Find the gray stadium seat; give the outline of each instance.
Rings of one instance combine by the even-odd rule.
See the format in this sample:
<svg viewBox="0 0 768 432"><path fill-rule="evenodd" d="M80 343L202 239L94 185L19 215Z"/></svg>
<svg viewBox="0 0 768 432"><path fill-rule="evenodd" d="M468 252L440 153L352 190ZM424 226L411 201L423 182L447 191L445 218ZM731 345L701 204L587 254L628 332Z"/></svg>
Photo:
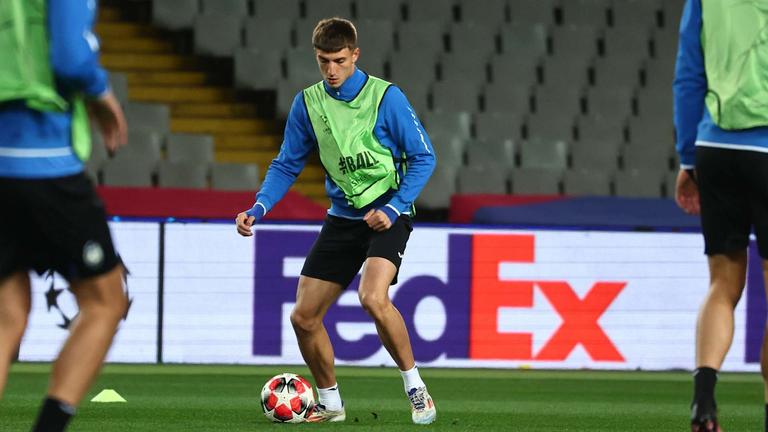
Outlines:
<svg viewBox="0 0 768 432"><path fill-rule="evenodd" d="M549 114L535 114L529 115L526 121L527 138L535 138L547 140L553 140L572 141L574 134L574 115L568 115L565 111L556 116Z"/></svg>
<svg viewBox="0 0 768 432"><path fill-rule="evenodd" d="M508 21L509 11L506 0L483 0L481 6L477 1L471 0L460 0L459 3L461 21L469 23L473 22L494 28L504 22Z"/></svg>
<svg viewBox="0 0 768 432"><path fill-rule="evenodd" d="M521 60L527 58L538 59L539 57L547 54L547 41L548 37L547 28L540 24L519 23L502 26L500 33L501 49L504 55L516 60Z"/></svg>
<svg viewBox="0 0 768 432"><path fill-rule="evenodd" d="M675 142L675 136L674 129L671 118L660 121L653 118L648 119L644 118L634 117L630 119L628 126L628 142L641 148L652 149L669 149L673 147Z"/></svg>
<svg viewBox="0 0 768 432"><path fill-rule="evenodd" d="M569 170L564 173L563 180L563 192L567 195L607 196L611 195L610 176L607 172L601 172L578 170Z"/></svg>
<svg viewBox="0 0 768 432"><path fill-rule="evenodd" d="M287 19L251 18L244 21L245 39L245 47L262 50L260 51L264 52L274 51L278 52L291 47L292 20ZM261 71L265 71L262 67Z"/></svg>
<svg viewBox="0 0 768 432"><path fill-rule="evenodd" d="M408 21L414 22L429 21L434 20L443 23L448 23L454 21L454 14L455 0L411 0L405 2L406 8L406 14Z"/></svg>
<svg viewBox="0 0 768 432"><path fill-rule="evenodd" d="M253 0L255 17L262 19L284 19L293 20L299 18L300 11L299 0Z"/></svg>
<svg viewBox="0 0 768 432"><path fill-rule="evenodd" d="M436 79L436 57L434 53L421 52L417 50L408 50L404 51L390 53L389 60L390 70L389 79L399 85L412 86L422 86L426 88Z"/></svg>
<svg viewBox="0 0 768 432"><path fill-rule="evenodd" d="M234 57L234 70L235 86L239 88L258 90L274 89L281 77L281 73L282 53L276 50L261 50L245 48L241 48L236 51Z"/></svg>
<svg viewBox="0 0 768 432"><path fill-rule="evenodd" d="M295 48L306 49L313 49L312 39L314 30L317 24L317 20L303 19L298 19L294 21L293 30L294 33L293 42Z"/></svg>
<svg viewBox="0 0 768 432"><path fill-rule="evenodd" d="M311 0L304 2L305 8L305 19L316 24L319 20L332 17L339 17L348 19L352 19L351 6L351 0Z"/></svg>
<svg viewBox="0 0 768 432"><path fill-rule="evenodd" d="M195 18L199 12L199 0L153 0L152 5L152 19L154 23L163 28L171 30L180 30L190 28L194 25Z"/></svg>
<svg viewBox="0 0 768 432"><path fill-rule="evenodd" d="M376 0L355 0L354 6L353 6L356 12L356 18L359 20L367 19L386 20L390 21L394 23L399 22L402 18L402 2L395 0L386 1Z"/></svg>
<svg viewBox="0 0 768 432"><path fill-rule="evenodd" d="M479 103L479 86L470 81L462 80L454 80L450 81L442 81L434 83L431 88L432 100L432 109L436 111L463 111L471 113L478 111Z"/></svg>
<svg viewBox="0 0 768 432"><path fill-rule="evenodd" d="M380 78L384 78L386 69L385 67L386 61L386 57L382 56L375 55L371 55L363 56L362 53L357 63L357 67L366 73Z"/></svg>
<svg viewBox="0 0 768 432"><path fill-rule="evenodd" d="M608 12L610 4L610 0L566 0L561 2L562 20L564 25L590 26L598 29L606 26L607 22Z"/></svg>
<svg viewBox="0 0 768 432"><path fill-rule="evenodd" d="M459 169L457 181L457 189L459 193L466 194L505 194L508 192L507 183L507 177L505 172L502 168L493 166L479 167L472 167L466 166Z"/></svg>
<svg viewBox="0 0 768 432"><path fill-rule="evenodd" d="M632 88L636 86L640 80L641 63L638 59L617 56L596 59L592 66L593 74L593 85L599 88L604 88L627 87Z"/></svg>
<svg viewBox="0 0 768 432"><path fill-rule="evenodd" d="M450 50L455 54L476 59L483 60L492 54L498 52L497 45L497 29L486 23L458 23L451 26L449 34L450 46Z"/></svg>
<svg viewBox="0 0 768 432"><path fill-rule="evenodd" d="M168 106L163 104L129 102L124 108L126 119L131 131L150 131L160 134L164 134L169 131L170 119L170 110Z"/></svg>
<svg viewBox="0 0 768 432"><path fill-rule="evenodd" d="M355 23L358 31L358 45L361 49L361 59L373 57L385 58L388 53L394 48L394 32L393 25L390 21L376 20L362 20Z"/></svg>
<svg viewBox="0 0 768 432"><path fill-rule="evenodd" d="M513 194L543 195L560 194L560 183L562 175L562 171L558 169L541 169L519 168L511 171L511 190Z"/></svg>
<svg viewBox="0 0 768 432"><path fill-rule="evenodd" d="M555 16L556 0L510 0L509 4L511 21L514 23L535 23L549 25L554 23Z"/></svg>
<svg viewBox="0 0 768 432"><path fill-rule="evenodd" d="M512 82L506 84L502 83L496 83L484 86L483 101L484 111L489 112L513 112L519 115L523 115L531 111L531 90L527 85L515 86Z"/></svg>
<svg viewBox="0 0 768 432"><path fill-rule="evenodd" d="M471 118L469 113L463 112L444 111L442 112L439 111L435 112L428 112L420 117L428 133L431 131L439 131L465 140L470 138L471 126Z"/></svg>
<svg viewBox="0 0 768 432"><path fill-rule="evenodd" d="M673 199L675 198L676 187L676 183L678 174L678 170L674 170L665 174L664 179L665 196L668 198Z"/></svg>
<svg viewBox="0 0 768 432"><path fill-rule="evenodd" d="M650 57L650 34L648 30L644 28L632 27L621 27L619 28L610 28L605 30L602 36L604 55L609 58L621 58L638 62Z"/></svg>
<svg viewBox="0 0 768 432"><path fill-rule="evenodd" d="M194 32L194 44L196 53L203 55L218 57L230 57L234 54L235 50L241 46L242 42L242 23L243 17L238 15L213 12L199 14L195 19Z"/></svg>
<svg viewBox="0 0 768 432"><path fill-rule="evenodd" d="M662 23L664 28L670 29L676 31L679 27L685 2L684 0L664 0L662 3Z"/></svg>
<svg viewBox="0 0 768 432"><path fill-rule="evenodd" d="M534 104L536 114L550 116L554 117L559 116L567 116L572 117L582 112L582 100L583 96L582 87L578 85L572 85L562 82L554 82L548 81L548 85L537 87L535 91Z"/></svg>
<svg viewBox="0 0 768 432"><path fill-rule="evenodd" d="M258 189L259 185L259 170L257 165L253 164L227 163L214 163L211 167L211 188L218 190L233 190L254 191Z"/></svg>
<svg viewBox="0 0 768 432"><path fill-rule="evenodd" d="M142 130L130 129L128 133L128 144L117 151L113 156L112 160L128 159L139 160L144 164L149 165L153 169L161 158L161 150L163 142L163 135L148 131Z"/></svg>
<svg viewBox="0 0 768 432"><path fill-rule="evenodd" d="M675 67L674 61L670 61L659 59L655 59L645 63L643 70L643 78L644 87L652 91L672 91L672 84L674 79Z"/></svg>
<svg viewBox="0 0 768 432"><path fill-rule="evenodd" d="M542 63L542 80L544 85L548 86L553 85L559 88L569 87L576 88L581 88L587 84L589 80L589 71L591 64L590 57L578 55L563 54L561 55L546 57Z"/></svg>
<svg viewBox="0 0 768 432"><path fill-rule="evenodd" d="M128 102L128 83L127 78L124 74L116 72L109 72L109 81L110 87L115 96L118 100L123 106Z"/></svg>
<svg viewBox="0 0 768 432"><path fill-rule="evenodd" d="M654 59L664 61L668 63L674 63L676 60L678 46L679 34L676 27L672 28L656 29L652 35L652 54Z"/></svg>
<svg viewBox="0 0 768 432"><path fill-rule="evenodd" d="M636 96L636 114L639 116L649 120L655 120L661 122L669 122L673 117L673 94L667 89L641 89Z"/></svg>
<svg viewBox="0 0 768 432"><path fill-rule="evenodd" d="M435 153L441 164L459 167L464 164L464 160L466 141L464 138L437 128L431 129L427 126L427 133L433 146Z"/></svg>
<svg viewBox="0 0 768 432"><path fill-rule="evenodd" d="M200 134L169 134L166 138L166 159L171 162L175 163L182 162L189 162L204 165L208 165L214 161L214 141L212 136Z"/></svg>
<svg viewBox="0 0 768 432"><path fill-rule="evenodd" d="M617 28L638 27L646 28L657 25L657 12L660 6L658 0L614 0L611 8L612 26Z"/></svg>
<svg viewBox="0 0 768 432"><path fill-rule="evenodd" d="M662 174L658 171L642 171L635 170L631 171L618 171L614 176L615 195L626 197L636 197L657 198L662 196L661 190Z"/></svg>
<svg viewBox="0 0 768 432"><path fill-rule="evenodd" d="M471 56L457 52L442 55L439 62L441 74L441 79L447 81L468 81L476 85L484 84L488 79L488 65L487 56L479 55L475 56Z"/></svg>
<svg viewBox="0 0 768 432"><path fill-rule="evenodd" d="M144 163L143 159L126 157L127 158L113 159L107 162L103 168L103 184L107 186L136 187L148 187L152 186L152 175L155 167Z"/></svg>
<svg viewBox="0 0 768 432"><path fill-rule="evenodd" d="M591 115L599 116L605 119L609 119L615 123L620 124L624 122L626 118L630 116L632 112L632 102L634 91L632 87L612 86L603 87L599 86L590 88L586 96L587 106L587 112Z"/></svg>
<svg viewBox="0 0 768 432"><path fill-rule="evenodd" d="M568 146L566 142L561 140L551 140L529 137L529 139L522 142L520 150L521 162L521 167L528 168L555 169L565 169L567 165Z"/></svg>
<svg viewBox="0 0 768 432"><path fill-rule="evenodd" d="M672 148L657 148L631 144L623 147L622 152L623 169L627 170L653 170L668 171L670 168L670 155Z"/></svg>
<svg viewBox="0 0 768 432"><path fill-rule="evenodd" d="M204 13L217 13L239 16L241 19L248 16L248 0L201 0L201 11Z"/></svg>
<svg viewBox="0 0 768 432"><path fill-rule="evenodd" d="M581 141L574 143L571 147L571 164L574 169L588 170L596 172L609 173L614 171L618 168L619 154L619 142L609 141Z"/></svg>
<svg viewBox="0 0 768 432"><path fill-rule="evenodd" d="M207 181L208 165L186 162L181 162L161 161L159 165L158 174L158 184L160 187L194 189L203 189L207 188Z"/></svg>
<svg viewBox="0 0 768 432"><path fill-rule="evenodd" d="M587 26L565 26L555 28L552 32L552 43L553 55L558 56L575 56L589 59L598 52L598 46L599 34L595 28Z"/></svg>
<svg viewBox="0 0 768 432"><path fill-rule="evenodd" d="M486 140L490 142L500 142L506 140L519 140L521 136L521 120L522 116L518 113L510 112L483 112L475 115L475 136L480 140Z"/></svg>
<svg viewBox="0 0 768 432"><path fill-rule="evenodd" d="M494 56L490 62L490 80L495 83L502 85L517 83L517 85L525 85L530 87L538 82L537 70L539 62L538 57L528 56L517 58L511 55L503 54L505 55Z"/></svg>
<svg viewBox="0 0 768 432"><path fill-rule="evenodd" d="M445 45L444 41L446 24L435 21L425 21L423 22L405 22L400 24L397 29L398 51L404 51L413 50L432 57L441 52L445 51Z"/></svg>
<svg viewBox="0 0 768 432"><path fill-rule="evenodd" d="M296 48L287 51L285 57L288 79L297 82L304 82L308 86L321 80L322 76L319 70L314 50L309 48Z"/></svg>
<svg viewBox="0 0 768 432"><path fill-rule="evenodd" d="M283 118L287 117L295 97L301 91L312 84L303 81L299 82L293 81L289 79L279 79L277 87L277 93L276 97L277 103L277 113L278 117ZM320 82L320 76L316 81Z"/></svg>
<svg viewBox="0 0 768 432"><path fill-rule="evenodd" d="M581 116L577 121L578 141L588 143L600 143L609 142L619 144L625 142L624 131L624 122L613 121L611 117L602 117L597 115Z"/></svg>
<svg viewBox="0 0 768 432"><path fill-rule="evenodd" d="M477 139L468 143L467 148L467 157L468 165L473 166L488 166L492 165L503 168L506 172L515 166L515 142L511 139Z"/></svg>
<svg viewBox="0 0 768 432"><path fill-rule="evenodd" d="M456 186L457 168L449 165L438 164L427 183L417 198L416 203L417 206L429 209L447 209L450 205L450 198L456 191Z"/></svg>

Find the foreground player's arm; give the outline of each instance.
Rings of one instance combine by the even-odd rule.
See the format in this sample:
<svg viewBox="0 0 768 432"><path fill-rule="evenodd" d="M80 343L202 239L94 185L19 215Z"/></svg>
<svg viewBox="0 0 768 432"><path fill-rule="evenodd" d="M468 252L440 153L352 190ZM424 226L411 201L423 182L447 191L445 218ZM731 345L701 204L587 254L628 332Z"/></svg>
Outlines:
<svg viewBox="0 0 768 432"><path fill-rule="evenodd" d="M256 195L256 201L252 208L238 215L236 221L239 233L246 236L252 234L250 230L252 224L264 217L269 210L281 200L293 184L303 169L309 154L316 146L316 140L310 124L303 98L301 91L294 99L286 124L284 134L284 139L277 157L272 161L259 191Z"/></svg>
<svg viewBox="0 0 768 432"><path fill-rule="evenodd" d="M51 65L58 85L64 92L81 92L91 97L97 98L108 92L108 76L106 72L99 64L99 43L92 30L93 21L95 12L95 1L79 0L48 0L48 9L49 46Z"/></svg>
<svg viewBox="0 0 768 432"><path fill-rule="evenodd" d="M698 214L700 210L699 192L694 178L695 154L695 144L698 126L704 112L705 100L708 85L705 71L703 50L701 44L701 33L702 21L701 0L687 0L681 19L679 45L673 86L675 111L674 116L677 138L676 148L681 162L681 168L676 181L675 199L678 206L690 214Z"/></svg>
<svg viewBox="0 0 768 432"><path fill-rule="evenodd" d="M698 125L702 117L705 104L705 97L707 90L707 81L704 64L704 57L701 42L702 14L701 9L701 0L687 0L681 21L678 53L676 63L675 78L673 86L674 94L674 120L677 133L677 141L676 148L681 160L681 168L686 169L694 168L695 163L695 144Z"/></svg>
<svg viewBox="0 0 768 432"><path fill-rule="evenodd" d="M89 97L88 104L92 115L99 127L105 145L111 152L127 143L127 125L121 108L116 98L109 88L107 72L99 65L99 42L92 30L95 14L96 1L83 0L48 0L48 19L50 63L59 89L67 96L73 93L81 93Z"/></svg>
<svg viewBox="0 0 768 432"><path fill-rule="evenodd" d="M387 215L392 223L401 213L409 211L418 195L429 179L436 165L436 159L432 145L424 129L407 99L401 90L391 85L382 101L379 114L384 117L384 124L394 140L398 143L399 150L407 156L407 169L402 179L398 190L387 204L380 209Z"/></svg>

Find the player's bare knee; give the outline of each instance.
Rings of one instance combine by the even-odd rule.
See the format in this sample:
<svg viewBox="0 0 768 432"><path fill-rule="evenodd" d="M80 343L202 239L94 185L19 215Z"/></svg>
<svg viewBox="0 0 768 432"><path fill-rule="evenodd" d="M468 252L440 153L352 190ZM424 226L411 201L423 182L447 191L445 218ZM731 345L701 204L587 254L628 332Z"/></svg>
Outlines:
<svg viewBox="0 0 768 432"><path fill-rule="evenodd" d="M360 294L360 301L362 306L367 313L376 320L381 318L391 303L389 299L386 295L364 294Z"/></svg>
<svg viewBox="0 0 768 432"><path fill-rule="evenodd" d="M318 329L322 323L322 319L320 317L316 317L310 316L294 309L290 316L290 320L293 327L296 332L307 333L311 333Z"/></svg>

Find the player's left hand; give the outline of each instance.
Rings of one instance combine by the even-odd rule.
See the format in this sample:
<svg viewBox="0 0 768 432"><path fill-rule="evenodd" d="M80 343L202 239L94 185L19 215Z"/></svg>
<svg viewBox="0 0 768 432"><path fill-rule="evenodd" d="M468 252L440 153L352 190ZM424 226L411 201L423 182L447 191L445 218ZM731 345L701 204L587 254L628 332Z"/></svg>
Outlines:
<svg viewBox="0 0 768 432"><path fill-rule="evenodd" d="M386 213L380 210L375 209L371 209L364 217L363 219L368 225L372 229L379 232L388 230L392 225L392 223Z"/></svg>
<svg viewBox="0 0 768 432"><path fill-rule="evenodd" d="M695 215L700 214L700 197L698 187L695 181L691 176L687 170L680 170L676 182L675 199L678 206L688 214Z"/></svg>

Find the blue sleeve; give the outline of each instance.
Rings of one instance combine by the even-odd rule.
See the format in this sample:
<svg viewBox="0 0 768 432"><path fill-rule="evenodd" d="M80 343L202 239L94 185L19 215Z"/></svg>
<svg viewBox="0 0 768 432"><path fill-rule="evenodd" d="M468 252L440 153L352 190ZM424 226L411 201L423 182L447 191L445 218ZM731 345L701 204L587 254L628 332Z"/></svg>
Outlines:
<svg viewBox="0 0 768 432"><path fill-rule="evenodd" d="M679 43L673 87L674 95L674 119L677 137L676 149L680 158L682 168L692 168L695 164L695 144L698 125L702 118L705 105L705 98L708 87L704 63L704 56L701 41L702 17L701 0L687 0L681 20Z"/></svg>
<svg viewBox="0 0 768 432"><path fill-rule="evenodd" d="M92 30L96 14L96 0L48 0L48 11L49 47L51 65L58 84L63 91L82 92L89 96L98 97L108 90L108 80L106 71L99 65L99 43Z"/></svg>
<svg viewBox="0 0 768 432"><path fill-rule="evenodd" d="M397 145L399 150L406 155L407 161L405 174L397 191L386 206L398 213L407 212L430 177L436 165L436 160L433 147L422 125L403 92L395 86L391 86L387 91L382 101L378 114L384 118L384 126Z"/></svg>
<svg viewBox="0 0 768 432"><path fill-rule="evenodd" d="M275 204L283 198L305 166L306 160L310 152L316 148L316 139L309 120L302 92L299 92L293 102L286 123L283 142L278 155L271 163L260 189L256 196L256 202L262 204L267 212L273 208Z"/></svg>

